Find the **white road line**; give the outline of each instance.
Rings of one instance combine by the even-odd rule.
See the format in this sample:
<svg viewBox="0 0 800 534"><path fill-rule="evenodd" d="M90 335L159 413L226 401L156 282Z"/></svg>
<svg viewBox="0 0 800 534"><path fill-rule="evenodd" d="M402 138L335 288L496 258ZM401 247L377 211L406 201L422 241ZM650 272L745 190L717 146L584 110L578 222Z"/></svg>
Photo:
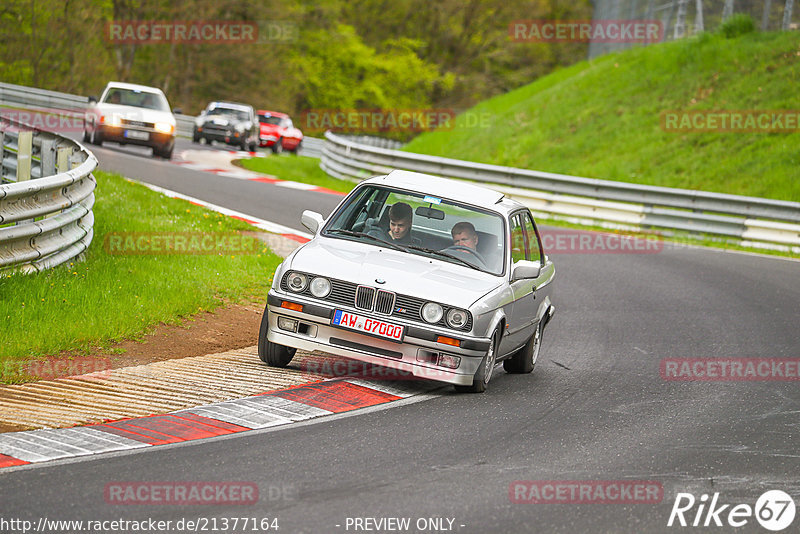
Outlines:
<svg viewBox="0 0 800 534"><path fill-rule="evenodd" d="M140 182L143 185L154 191L161 193L172 198L177 198L189 201L203 206L214 211L230 216L245 219L252 222L254 226L272 233L285 234L289 234L309 239L313 237L311 234L297 230L247 214L226 208L192 197L163 188L146 183Z"/></svg>

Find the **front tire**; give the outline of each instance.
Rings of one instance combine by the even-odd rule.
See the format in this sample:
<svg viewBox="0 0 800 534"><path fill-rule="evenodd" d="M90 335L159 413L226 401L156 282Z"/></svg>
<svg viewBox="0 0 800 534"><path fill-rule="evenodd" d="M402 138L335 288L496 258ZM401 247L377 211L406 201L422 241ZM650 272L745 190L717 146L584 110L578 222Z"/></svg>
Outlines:
<svg viewBox="0 0 800 534"><path fill-rule="evenodd" d="M535 331L524 347L517 352L512 358L503 361L503 366L505 371L510 374L525 374L530 373L534 370L541 346L541 329L538 325Z"/></svg>
<svg viewBox="0 0 800 534"><path fill-rule="evenodd" d="M496 355L498 344L499 334L496 330L491 338L490 347L483 359L473 379L473 383L467 386L461 385L455 385L455 390L460 393L482 393L486 391L489 382L496 362Z"/></svg>
<svg viewBox="0 0 800 534"><path fill-rule="evenodd" d="M271 148L272 148L272 152L277 155L278 154L282 153L283 149L282 144L282 138L279 138L279 139L275 141Z"/></svg>
<svg viewBox="0 0 800 534"><path fill-rule="evenodd" d="M268 307L265 307L259 331L258 348L258 353L259 357L263 362L272 367L279 367L284 368L290 363L297 349L276 344L268 340L269 323L268 312Z"/></svg>
<svg viewBox="0 0 800 534"><path fill-rule="evenodd" d="M153 155L169 160L172 158L173 153L174 145L168 148L166 147L153 147Z"/></svg>
<svg viewBox="0 0 800 534"><path fill-rule="evenodd" d="M98 129L96 125L95 127L92 131L89 142L94 145L98 146L102 146L102 136L98 131Z"/></svg>

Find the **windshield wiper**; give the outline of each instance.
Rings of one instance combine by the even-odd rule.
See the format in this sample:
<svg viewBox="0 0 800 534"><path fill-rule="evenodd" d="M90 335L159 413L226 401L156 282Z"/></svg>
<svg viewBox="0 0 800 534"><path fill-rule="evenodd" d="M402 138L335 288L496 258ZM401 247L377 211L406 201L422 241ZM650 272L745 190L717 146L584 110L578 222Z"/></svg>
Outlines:
<svg viewBox="0 0 800 534"><path fill-rule="evenodd" d="M479 267L463 259L451 254L441 251L419 246L415 245L409 245L408 248L428 253L445 257L455 260L469 267L477 270L482 271Z"/></svg>
<svg viewBox="0 0 800 534"><path fill-rule="evenodd" d="M330 229L325 233L332 233L345 235L349 236L360 237L365 237L381 243L386 245L397 250L406 252L409 250L407 248L401 245L384 240L372 235L366 233L353 231L344 229Z"/></svg>

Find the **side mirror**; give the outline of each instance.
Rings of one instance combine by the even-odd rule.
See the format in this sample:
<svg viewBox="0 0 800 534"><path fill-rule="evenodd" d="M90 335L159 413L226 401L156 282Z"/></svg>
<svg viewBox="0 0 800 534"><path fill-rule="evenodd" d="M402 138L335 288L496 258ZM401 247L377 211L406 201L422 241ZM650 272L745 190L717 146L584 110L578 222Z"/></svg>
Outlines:
<svg viewBox="0 0 800 534"><path fill-rule="evenodd" d="M512 282L519 280L536 278L539 276L541 269L541 264L537 261L520 260L512 267Z"/></svg>
<svg viewBox="0 0 800 534"><path fill-rule="evenodd" d="M324 221L322 215L316 212L308 210L305 210L301 216L301 223L311 232L316 235L319 229L322 225Z"/></svg>
<svg viewBox="0 0 800 534"><path fill-rule="evenodd" d="M97 97L92 95L88 97L88 103L91 104L96 104L98 101Z"/></svg>
<svg viewBox="0 0 800 534"><path fill-rule="evenodd" d="M173 111L174 114L182 114L182 109L180 108L174 108Z"/></svg>

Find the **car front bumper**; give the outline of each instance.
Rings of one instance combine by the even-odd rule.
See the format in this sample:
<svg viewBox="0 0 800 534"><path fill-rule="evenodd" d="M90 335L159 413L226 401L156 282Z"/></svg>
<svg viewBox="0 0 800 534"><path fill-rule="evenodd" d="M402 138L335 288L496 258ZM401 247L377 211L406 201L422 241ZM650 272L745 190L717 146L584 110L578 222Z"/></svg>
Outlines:
<svg viewBox="0 0 800 534"><path fill-rule="evenodd" d="M414 377L461 385L470 385L477 370L489 347L490 339L470 337L458 333L433 329L420 325L387 317L385 321L405 326L406 331L402 344L332 325L331 320L335 308L372 317L378 317L360 310L339 306L335 307L310 301L293 295L283 295L271 290L268 297L269 342L308 351L320 351L398 370ZM434 364L438 355L457 356L460 360L458 367L453 369ZM278 317L286 317L298 321L297 331L289 331L279 328ZM462 340L462 346L458 347L436 342L437 334ZM281 307L284 301L303 305L303 311L299 312Z"/></svg>
<svg viewBox="0 0 800 534"><path fill-rule="evenodd" d="M133 128L122 126L117 127L115 126L102 125L97 127L103 141L118 142L116 143L153 147L172 147L175 141L175 136L171 134L167 134L151 130L147 130L139 128ZM143 138L131 137L132 132L137 132L132 135L142 136L147 133L147 139Z"/></svg>

